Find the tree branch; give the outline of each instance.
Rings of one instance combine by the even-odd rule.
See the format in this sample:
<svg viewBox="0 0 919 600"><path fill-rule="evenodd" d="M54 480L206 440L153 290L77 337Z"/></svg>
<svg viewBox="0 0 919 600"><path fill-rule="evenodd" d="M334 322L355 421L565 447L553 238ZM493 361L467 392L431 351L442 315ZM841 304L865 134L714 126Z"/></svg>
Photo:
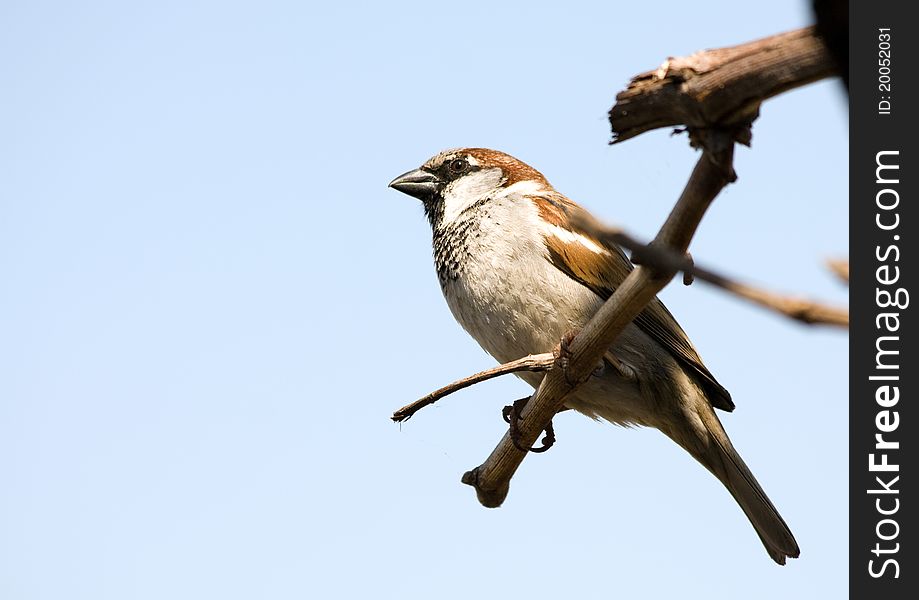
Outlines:
<svg viewBox="0 0 919 600"><path fill-rule="evenodd" d="M780 295L753 287L732 279L700 266L684 255L679 255L664 247L644 244L618 228L605 228L589 215L577 217L578 225L588 231L602 244L610 248L620 246L633 251L632 259L634 263L649 265L661 269L673 271L680 271L692 278L697 278L741 298L806 324L821 324L847 328L850 322L847 309L833 307L804 299ZM835 271L837 263L832 263Z"/></svg>
<svg viewBox="0 0 919 600"><path fill-rule="evenodd" d="M827 264L833 273L842 281L847 284L849 283L849 264L848 260L838 259L832 259L827 261Z"/></svg>
<svg viewBox="0 0 919 600"><path fill-rule="evenodd" d="M563 408L565 397L586 381L614 340L670 280L676 271L659 269L643 264L630 273L609 299L570 343L568 363L549 370L532 398L523 409L517 431L519 444L524 447L532 446L554 415ZM667 247L680 254L684 254L707 208L723 187L733 180L733 142L729 133L716 134L710 131L703 152L683 193L652 244ZM509 433L505 434L484 463L464 474L461 481L475 488L479 502L488 507L501 506L508 492L510 480L526 455L516 447Z"/></svg>
<svg viewBox="0 0 919 600"><path fill-rule="evenodd" d="M613 143L618 143L652 129L682 125L692 128L722 127L750 122L756 117L762 101L778 94L838 73L835 62L813 28L809 27L772 36L736 46L698 52L687 57L669 58L658 69L637 75L631 81L627 89L619 93L609 113L609 119L614 134ZM749 139L737 141L749 144Z"/></svg>
<svg viewBox="0 0 919 600"><path fill-rule="evenodd" d="M480 372L456 381L433 392L395 411L390 419L396 422L403 422L408 420L419 410L434 403L440 399L459 390L484 381L504 375L516 372L525 371L538 372L551 370L556 357L551 353L542 353L544 354L530 355Z"/></svg>

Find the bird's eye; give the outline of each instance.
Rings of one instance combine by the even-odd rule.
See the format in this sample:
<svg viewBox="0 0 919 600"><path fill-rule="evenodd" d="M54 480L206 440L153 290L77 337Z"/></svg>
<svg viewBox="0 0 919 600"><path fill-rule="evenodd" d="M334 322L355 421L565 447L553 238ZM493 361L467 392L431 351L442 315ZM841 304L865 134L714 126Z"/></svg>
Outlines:
<svg viewBox="0 0 919 600"><path fill-rule="evenodd" d="M460 174L466 171L468 167L468 162L464 159L458 158L453 160L449 163L448 167L451 173L456 174Z"/></svg>

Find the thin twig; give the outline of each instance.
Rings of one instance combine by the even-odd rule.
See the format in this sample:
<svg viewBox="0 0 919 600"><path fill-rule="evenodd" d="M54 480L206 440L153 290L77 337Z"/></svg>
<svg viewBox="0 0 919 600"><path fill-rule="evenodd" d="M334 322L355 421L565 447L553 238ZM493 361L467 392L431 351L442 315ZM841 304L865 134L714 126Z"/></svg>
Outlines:
<svg viewBox="0 0 919 600"><path fill-rule="evenodd" d="M542 353L544 354L531 355L488 369L456 381L433 392L395 411L390 419L396 422L403 422L408 420L419 410L434 403L444 397L462 389L481 382L504 375L522 371L538 372L551 370L555 359L553 353Z"/></svg>
<svg viewBox="0 0 919 600"><path fill-rule="evenodd" d="M804 299L785 296L761 290L745 284L725 280L716 285L740 297L793 319L809 325L817 324L848 328L849 324L849 315L847 310L821 304ZM712 282L714 280L700 276L700 278Z"/></svg>
<svg viewBox="0 0 919 600"><path fill-rule="evenodd" d="M687 256L681 256L662 246L645 244L620 229L604 227L591 217L583 215L576 217L578 225L586 230L602 244L608 247L617 245L633 251L632 261L638 264L644 264L670 271L679 271L690 277L699 279L739 297L803 323L835 326L845 328L849 326L849 315L847 310L804 299L772 293L735 280L700 266ZM831 262L831 266L836 270L837 266Z"/></svg>
<svg viewBox="0 0 919 600"><path fill-rule="evenodd" d="M831 259L826 261L828 266L837 277L847 284L849 283L849 261L841 259Z"/></svg>

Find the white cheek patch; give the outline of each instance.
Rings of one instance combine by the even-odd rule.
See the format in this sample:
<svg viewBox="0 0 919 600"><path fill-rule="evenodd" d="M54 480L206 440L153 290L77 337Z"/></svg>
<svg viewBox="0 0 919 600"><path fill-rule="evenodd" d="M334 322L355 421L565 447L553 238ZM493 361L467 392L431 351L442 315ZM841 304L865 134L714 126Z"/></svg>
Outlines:
<svg viewBox="0 0 919 600"><path fill-rule="evenodd" d="M578 243L594 253L605 253L604 249L591 239L563 228L556 225L548 225L547 230L548 234L561 240L567 243Z"/></svg>
<svg viewBox="0 0 919 600"><path fill-rule="evenodd" d="M502 172L495 168L474 172L462 177L451 183L446 187L442 195L443 199L443 226L455 221L464 210L476 202L489 195L493 195L502 182Z"/></svg>

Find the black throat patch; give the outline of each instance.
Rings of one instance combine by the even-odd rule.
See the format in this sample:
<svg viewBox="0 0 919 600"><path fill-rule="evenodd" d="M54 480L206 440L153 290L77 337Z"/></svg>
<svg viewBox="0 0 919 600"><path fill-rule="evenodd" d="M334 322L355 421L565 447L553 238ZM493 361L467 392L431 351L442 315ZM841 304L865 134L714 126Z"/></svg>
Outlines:
<svg viewBox="0 0 919 600"><path fill-rule="evenodd" d="M467 206L454 221L447 226L443 225L443 203L439 201L430 206L425 205L425 211L431 223L433 234L433 254L436 271L442 287L448 282L457 280L463 273L465 263L469 260L471 254L470 245L483 234L479 225L482 219L488 219L488 197Z"/></svg>

